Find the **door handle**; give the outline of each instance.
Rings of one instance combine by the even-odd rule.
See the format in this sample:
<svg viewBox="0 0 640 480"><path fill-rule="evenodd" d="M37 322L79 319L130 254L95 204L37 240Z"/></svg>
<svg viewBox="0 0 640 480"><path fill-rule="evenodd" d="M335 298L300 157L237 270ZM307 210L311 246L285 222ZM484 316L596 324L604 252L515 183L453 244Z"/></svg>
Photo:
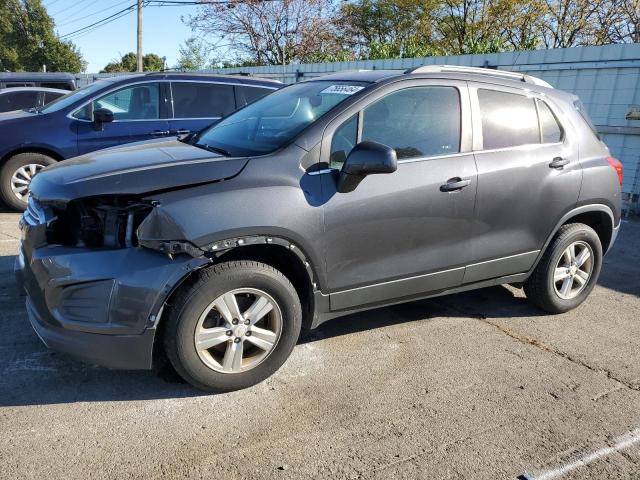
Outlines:
<svg viewBox="0 0 640 480"><path fill-rule="evenodd" d="M170 134L170 131L156 130L155 130L151 132L152 137L153 136L165 136Z"/></svg>
<svg viewBox="0 0 640 480"><path fill-rule="evenodd" d="M471 184L471 180L467 179L464 180L459 177L455 177L450 179L444 184L440 186L440 191L444 192L448 192L457 191L462 189Z"/></svg>
<svg viewBox="0 0 640 480"><path fill-rule="evenodd" d="M561 157L555 157L549 164L550 169L551 168L558 169L563 169L565 165L570 164L569 160Z"/></svg>
<svg viewBox="0 0 640 480"><path fill-rule="evenodd" d="M187 129L179 129L175 131L176 134L180 136L183 135L187 135L191 133L191 131Z"/></svg>

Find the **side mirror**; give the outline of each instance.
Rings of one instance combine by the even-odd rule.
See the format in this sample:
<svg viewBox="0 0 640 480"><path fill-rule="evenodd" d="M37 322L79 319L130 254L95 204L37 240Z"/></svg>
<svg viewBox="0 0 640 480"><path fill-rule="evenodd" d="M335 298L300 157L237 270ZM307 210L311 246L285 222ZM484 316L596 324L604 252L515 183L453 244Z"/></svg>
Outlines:
<svg viewBox="0 0 640 480"><path fill-rule="evenodd" d="M111 110L104 108L99 108L94 110L93 115L94 121L93 119L93 124L94 130L99 131L103 131L103 124L113 122L114 118Z"/></svg>
<svg viewBox="0 0 640 480"><path fill-rule="evenodd" d="M366 176L372 174L392 173L396 171L397 167L397 159L395 150L385 145L376 142L364 141L355 146L349 154L340 172L337 184L337 191L341 193L347 193L353 191Z"/></svg>

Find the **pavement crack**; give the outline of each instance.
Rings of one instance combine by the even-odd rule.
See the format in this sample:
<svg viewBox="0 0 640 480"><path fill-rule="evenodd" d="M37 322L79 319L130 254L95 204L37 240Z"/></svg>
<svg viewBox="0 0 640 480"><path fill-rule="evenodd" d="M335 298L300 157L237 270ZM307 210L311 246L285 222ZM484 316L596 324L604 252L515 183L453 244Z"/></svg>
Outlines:
<svg viewBox="0 0 640 480"><path fill-rule="evenodd" d="M584 368L596 373L605 373L608 378L622 386L634 391L640 392L640 385L635 384L617 376L615 373L607 369L594 366L574 356L555 347L546 344L534 338L518 333L499 324L491 321L482 316L474 315L478 320L493 327L513 339L521 343L532 346L548 353L556 355ZM600 398L612 392L610 391L597 398Z"/></svg>

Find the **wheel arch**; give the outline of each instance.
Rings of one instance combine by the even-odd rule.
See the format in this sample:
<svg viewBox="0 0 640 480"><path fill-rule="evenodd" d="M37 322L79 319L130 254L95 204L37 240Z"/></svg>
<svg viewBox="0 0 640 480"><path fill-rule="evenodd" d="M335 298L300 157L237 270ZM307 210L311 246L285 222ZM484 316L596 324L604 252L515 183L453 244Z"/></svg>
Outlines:
<svg viewBox="0 0 640 480"><path fill-rule="evenodd" d="M24 153L37 153L45 155L50 157L57 161L61 161L65 159L61 154L54 149L46 146L32 145L27 145L17 148L13 149L3 155L3 156L0 160L0 164L4 164L9 160L16 155Z"/></svg>
<svg viewBox="0 0 640 480"><path fill-rule="evenodd" d="M156 316L157 320L155 325L160 333L163 327L162 317L166 314L165 307L171 308L171 303L178 291L191 285L199 271L219 263L235 260L250 260L259 261L270 265L279 270L290 280L297 292L301 302L303 315L302 326L305 330L311 328L315 312L314 292L318 287L317 279L313 265L300 247L289 240L281 237L267 236L236 237L214 243L219 246L213 253L210 248L205 255L209 258L209 262L190 269L177 281L172 286L166 295L161 307Z"/></svg>
<svg viewBox="0 0 640 480"><path fill-rule="evenodd" d="M561 227L566 224L573 223L582 223L589 226L594 229L600 239L602 246L603 254L607 252L615 239L614 234L616 230L614 223L614 214L609 206L602 204L590 204L575 208L566 213L557 223L553 230L548 236L536 260L528 273L533 272L551 242Z"/></svg>

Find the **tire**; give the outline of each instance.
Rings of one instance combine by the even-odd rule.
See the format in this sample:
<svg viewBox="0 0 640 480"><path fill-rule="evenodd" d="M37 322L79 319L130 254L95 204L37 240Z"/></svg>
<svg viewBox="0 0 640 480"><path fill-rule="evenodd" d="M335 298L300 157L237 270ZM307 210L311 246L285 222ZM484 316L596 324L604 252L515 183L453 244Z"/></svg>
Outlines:
<svg viewBox="0 0 640 480"><path fill-rule="evenodd" d="M601 268L603 255L601 242L596 232L589 226L579 223L563 225L559 230L547 248L543 256L531 275L524 285L524 292L531 303L545 311L552 313L562 313L574 309L586 299L597 283ZM569 260L573 255L566 253L572 245L576 258ZM584 274L588 269L589 274L586 280ZM583 252L590 252L588 257ZM582 266L576 267L583 260ZM566 280L571 277L571 282Z"/></svg>
<svg viewBox="0 0 640 480"><path fill-rule="evenodd" d="M177 293L171 305L164 335L164 346L168 359L180 376L197 388L208 392L217 393L239 390L257 384L276 372L289 356L300 336L302 313L300 301L292 284L281 272L266 264L254 261L242 260L218 264L200 271L194 282ZM254 324L245 325L253 321L250 307L256 306L259 297L273 307ZM240 366L234 362L225 369L228 352L241 347L246 359L241 356ZM259 348L252 342L261 342L265 331L269 332L269 342L274 341L271 349ZM198 348L195 341L205 338L218 342L209 349ZM224 305L230 305L229 295L233 295L240 315L231 315L232 308L227 309L224 315ZM241 317L235 326L228 320L237 316ZM205 331L210 337L197 337L196 333ZM224 331L211 337L213 331ZM255 310L255 319L261 315Z"/></svg>
<svg viewBox="0 0 640 480"><path fill-rule="evenodd" d="M5 205L15 211L22 211L26 208L27 197L26 193L21 200L12 189L12 184L15 183L12 179L15 175L20 183L16 184L28 187L31 177L40 169L55 163L57 161L47 155L31 152L16 154L8 160L2 167L0 171L0 196ZM29 168L30 165L36 165L40 167L33 167ZM21 174L20 169L23 169Z"/></svg>

